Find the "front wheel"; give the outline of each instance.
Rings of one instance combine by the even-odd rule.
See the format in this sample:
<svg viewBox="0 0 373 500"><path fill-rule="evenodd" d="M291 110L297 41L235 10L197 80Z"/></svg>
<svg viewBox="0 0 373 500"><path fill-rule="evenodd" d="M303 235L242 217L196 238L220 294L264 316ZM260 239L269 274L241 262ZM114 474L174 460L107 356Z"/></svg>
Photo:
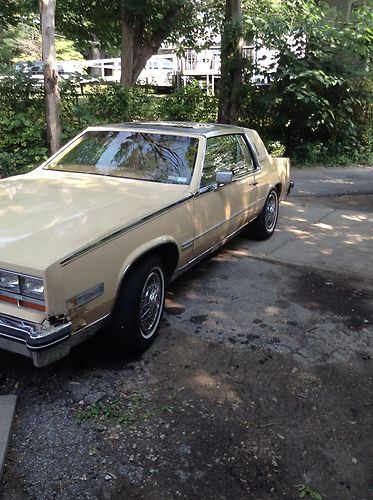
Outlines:
<svg viewBox="0 0 373 500"><path fill-rule="evenodd" d="M165 293L165 273L161 261L154 257L146 260L139 265L135 266L124 279L111 318L110 332L116 344L125 353L131 355L140 354L148 348L154 340L157 334L164 307Z"/></svg>
<svg viewBox="0 0 373 500"><path fill-rule="evenodd" d="M252 222L251 227L254 235L257 239L264 240L270 238L274 232L277 223L279 211L279 200L278 193L276 189L272 189L268 195L264 206L261 212L257 218Z"/></svg>

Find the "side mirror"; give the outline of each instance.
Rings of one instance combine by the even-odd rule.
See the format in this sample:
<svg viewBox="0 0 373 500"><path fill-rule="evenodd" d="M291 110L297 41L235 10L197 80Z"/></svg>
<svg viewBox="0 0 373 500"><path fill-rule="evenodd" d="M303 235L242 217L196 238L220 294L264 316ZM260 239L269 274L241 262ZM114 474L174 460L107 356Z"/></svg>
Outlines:
<svg viewBox="0 0 373 500"><path fill-rule="evenodd" d="M223 185L232 183L233 177L233 172L231 171L221 171L216 173L216 183L219 185L223 184Z"/></svg>

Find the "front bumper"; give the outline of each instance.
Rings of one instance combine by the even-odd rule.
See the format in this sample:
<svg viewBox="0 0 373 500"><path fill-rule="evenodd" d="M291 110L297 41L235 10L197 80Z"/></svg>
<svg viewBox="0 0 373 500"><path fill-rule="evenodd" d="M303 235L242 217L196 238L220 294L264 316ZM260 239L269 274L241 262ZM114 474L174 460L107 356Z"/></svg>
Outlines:
<svg viewBox="0 0 373 500"><path fill-rule="evenodd" d="M109 315L109 313L78 330L73 331L72 323L67 320L51 326L48 322L40 323L34 323L10 316L0 314L0 349L20 354L28 357L32 359L35 366L40 367L45 366L56 361L69 354L71 348L88 339L102 328Z"/></svg>
<svg viewBox="0 0 373 500"><path fill-rule="evenodd" d="M20 319L8 316L0 315L0 348L9 351L24 355L32 359L35 366L41 367L53 362L69 354L70 350L70 339L72 327L71 322L67 321L55 325L31 323Z"/></svg>

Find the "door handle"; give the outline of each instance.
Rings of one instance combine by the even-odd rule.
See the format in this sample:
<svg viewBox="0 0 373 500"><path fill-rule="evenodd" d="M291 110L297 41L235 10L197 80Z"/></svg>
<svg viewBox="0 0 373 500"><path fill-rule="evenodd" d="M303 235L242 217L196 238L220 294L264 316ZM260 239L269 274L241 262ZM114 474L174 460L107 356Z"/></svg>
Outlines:
<svg viewBox="0 0 373 500"><path fill-rule="evenodd" d="M251 186L255 186L258 185L258 182L255 182L251 183Z"/></svg>

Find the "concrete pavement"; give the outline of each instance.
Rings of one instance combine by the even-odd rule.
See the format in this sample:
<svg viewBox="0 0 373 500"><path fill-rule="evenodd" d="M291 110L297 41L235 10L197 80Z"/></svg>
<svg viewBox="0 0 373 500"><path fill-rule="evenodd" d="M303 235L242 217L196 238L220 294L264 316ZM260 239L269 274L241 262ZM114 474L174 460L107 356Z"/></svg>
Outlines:
<svg viewBox="0 0 373 500"><path fill-rule="evenodd" d="M270 240L263 242L250 241L245 247L248 256L283 262L289 264L302 265L354 275L361 278L373 277L373 212L346 209L325 207L302 203L301 198L292 197L281 204L281 213L276 234Z"/></svg>
<svg viewBox="0 0 373 500"><path fill-rule="evenodd" d="M293 169L293 178L295 181L295 188L291 195L292 197L309 196L332 196L373 194L373 165L368 167L336 168L329 168L321 167L315 168Z"/></svg>
<svg viewBox="0 0 373 500"><path fill-rule="evenodd" d="M333 168L321 168L293 169L295 187L287 199L281 204L279 221L275 236L266 242L252 242L244 248L248 256L297 265L301 265L354 275L360 278L373 277L373 167Z"/></svg>

